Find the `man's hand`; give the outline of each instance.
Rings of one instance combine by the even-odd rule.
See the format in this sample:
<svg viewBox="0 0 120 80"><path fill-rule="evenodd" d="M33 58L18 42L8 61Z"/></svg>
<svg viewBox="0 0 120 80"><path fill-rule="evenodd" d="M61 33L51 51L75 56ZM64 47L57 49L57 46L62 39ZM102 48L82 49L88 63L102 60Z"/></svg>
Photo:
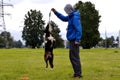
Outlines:
<svg viewBox="0 0 120 80"><path fill-rule="evenodd" d="M75 41L76 42L74 43L79 45L80 43Z"/></svg>
<svg viewBox="0 0 120 80"><path fill-rule="evenodd" d="M55 12L57 11L53 8L52 7L51 11Z"/></svg>

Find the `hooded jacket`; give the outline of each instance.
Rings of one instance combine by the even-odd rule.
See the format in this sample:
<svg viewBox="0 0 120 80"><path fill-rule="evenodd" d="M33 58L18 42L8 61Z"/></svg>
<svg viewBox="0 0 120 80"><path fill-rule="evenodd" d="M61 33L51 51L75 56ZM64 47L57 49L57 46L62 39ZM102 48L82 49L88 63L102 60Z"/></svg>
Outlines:
<svg viewBox="0 0 120 80"><path fill-rule="evenodd" d="M56 11L55 14L57 17L63 21L68 22L67 31L67 35L66 36L69 41L73 41L80 42L82 35L82 27L81 23L80 14L78 11L74 11L72 12L67 16L65 16L60 13Z"/></svg>

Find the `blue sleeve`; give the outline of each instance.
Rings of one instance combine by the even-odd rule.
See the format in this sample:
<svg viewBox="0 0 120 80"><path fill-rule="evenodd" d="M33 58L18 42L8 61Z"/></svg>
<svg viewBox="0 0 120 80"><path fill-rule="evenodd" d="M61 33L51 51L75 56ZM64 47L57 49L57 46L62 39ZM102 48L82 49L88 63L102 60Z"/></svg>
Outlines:
<svg viewBox="0 0 120 80"><path fill-rule="evenodd" d="M73 19L73 23L76 33L76 40L74 41L79 42L80 42L82 35L82 27L80 19L80 17L76 16L74 16Z"/></svg>
<svg viewBox="0 0 120 80"><path fill-rule="evenodd" d="M67 22L68 20L68 16L65 16L60 13L56 11L55 14L57 17L63 21Z"/></svg>

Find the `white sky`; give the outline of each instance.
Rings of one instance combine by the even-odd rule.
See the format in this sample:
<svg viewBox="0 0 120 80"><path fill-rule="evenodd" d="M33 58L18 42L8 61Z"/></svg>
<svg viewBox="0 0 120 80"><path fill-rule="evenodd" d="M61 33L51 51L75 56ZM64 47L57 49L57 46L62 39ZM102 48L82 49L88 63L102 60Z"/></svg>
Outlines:
<svg viewBox="0 0 120 80"><path fill-rule="evenodd" d="M24 28L20 26L23 26L24 18L25 14L31 9L33 9L40 10L43 15L43 20L45 20L47 24L48 20L49 16L48 17L51 8L55 8L58 11L65 15L67 14L64 11L64 6L69 3L73 5L79 1L80 0L4 0L5 3L9 3L13 4L14 7L5 7L5 12L11 14L11 16L5 16L5 20L7 31L11 32L11 34L14 38L16 40L22 40L21 35L22 37L22 29ZM117 36L120 29L119 18L120 20L120 11L119 9L120 5L120 1L118 0L82 0L82 2L90 1L91 2L94 4L95 4L95 8L99 11L99 13L101 16L101 22L99 27L99 31L102 37L104 38L105 32L105 28L107 32L107 36L112 36L112 35L116 37ZM53 20L59 27L61 31L62 38L66 39L65 35L66 33L66 31L67 23L60 21L52 12L51 16L51 20Z"/></svg>

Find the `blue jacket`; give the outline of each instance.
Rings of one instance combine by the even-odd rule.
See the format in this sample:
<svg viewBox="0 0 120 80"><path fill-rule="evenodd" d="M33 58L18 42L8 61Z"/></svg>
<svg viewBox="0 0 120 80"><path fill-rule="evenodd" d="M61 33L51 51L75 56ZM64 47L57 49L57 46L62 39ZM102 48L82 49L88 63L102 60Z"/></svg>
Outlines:
<svg viewBox="0 0 120 80"><path fill-rule="evenodd" d="M67 32L67 36L66 36L69 41L73 41L80 42L82 35L82 28L80 16L80 13L77 11L72 12L72 13L67 16L62 15L62 14L56 11L55 14L57 17L63 21L68 22Z"/></svg>

